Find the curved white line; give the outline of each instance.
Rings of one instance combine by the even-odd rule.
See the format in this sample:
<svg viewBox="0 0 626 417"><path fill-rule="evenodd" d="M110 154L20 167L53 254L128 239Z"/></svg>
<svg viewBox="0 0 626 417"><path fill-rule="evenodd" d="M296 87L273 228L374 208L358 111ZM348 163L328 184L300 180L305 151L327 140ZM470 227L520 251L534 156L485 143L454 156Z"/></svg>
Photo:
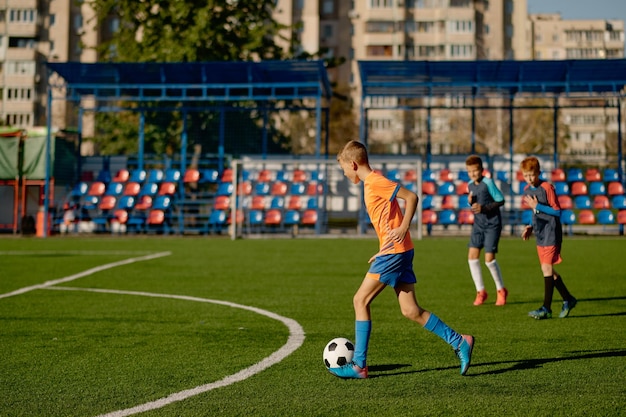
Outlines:
<svg viewBox="0 0 626 417"><path fill-rule="evenodd" d="M168 405L214 389L223 387L246 379L262 371L279 362L295 351L303 344L305 337L304 329L294 320L259 308L223 301L188 296L129 291L102 289L59 287L49 287L50 290L66 290L143 296L159 298L166 298L217 304L247 310L280 321L288 327L290 333L286 343L278 350L259 362L234 374L217 381L186 390L174 393L160 399L125 409L103 414L97 417L122 417L160 408Z"/></svg>
<svg viewBox="0 0 626 417"><path fill-rule="evenodd" d="M131 258L95 267L73 275L58 279L44 282L44 283L22 288L8 293L0 294L0 299L22 294L34 290L47 288L57 284L69 282L95 273L115 267L129 264L142 261L149 260L171 255L171 252L167 251L134 258Z"/></svg>

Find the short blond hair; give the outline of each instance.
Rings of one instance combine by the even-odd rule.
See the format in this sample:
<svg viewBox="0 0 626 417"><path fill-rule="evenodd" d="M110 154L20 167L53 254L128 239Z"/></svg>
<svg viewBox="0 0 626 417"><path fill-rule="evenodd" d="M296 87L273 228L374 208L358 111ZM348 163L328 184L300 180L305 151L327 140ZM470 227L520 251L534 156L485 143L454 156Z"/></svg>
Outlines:
<svg viewBox="0 0 626 417"><path fill-rule="evenodd" d="M347 142L337 156L337 160L340 162L345 161L355 161L358 165L369 164L368 155L366 147L361 142L354 140Z"/></svg>

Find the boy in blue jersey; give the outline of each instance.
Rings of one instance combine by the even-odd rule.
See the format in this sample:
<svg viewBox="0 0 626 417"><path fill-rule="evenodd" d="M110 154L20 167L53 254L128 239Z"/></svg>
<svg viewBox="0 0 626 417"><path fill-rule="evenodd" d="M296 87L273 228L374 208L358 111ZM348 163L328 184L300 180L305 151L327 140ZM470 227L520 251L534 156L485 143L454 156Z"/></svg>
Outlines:
<svg viewBox="0 0 626 417"><path fill-rule="evenodd" d="M540 180L540 165L537 157L527 157L521 162L520 166L524 179L528 184L524 190L524 200L533 211L532 224L525 227L522 233L522 240L528 240L534 230L536 238L537 250L541 268L544 278L544 301L541 307L528 313L530 317L537 319L547 319L552 317L551 305L555 286L563 299L563 305L559 317L564 318L568 316L570 312L577 304L577 299L570 294L561 277L554 269L554 265L563 262L560 254L562 239L562 226L560 220L560 207L553 184Z"/></svg>
<svg viewBox="0 0 626 417"><path fill-rule="evenodd" d="M409 230L411 221L417 209L418 196L413 192L373 171L369 164L368 154L364 145L354 140L347 143L338 155L337 159L345 175L352 184L363 182L365 205L379 240L379 251L368 260L371 265L353 299L353 305L355 313L355 350L352 362L337 368L329 368L330 372L339 377L361 379L368 377L367 354L372 326L370 304L388 286L394 289L402 313L405 317L438 336L453 348L461 363L460 375L465 375L470 364L475 337L456 332L434 314L419 306L415 293L416 277L413 270L414 247ZM399 198L405 201L405 210L403 214L398 202Z"/></svg>
<svg viewBox="0 0 626 417"><path fill-rule="evenodd" d="M484 261L491 274L497 290L497 297L495 305L502 306L506 304L508 292L504 285L500 268L496 258L497 251L502 229L502 221L500 207L504 205L504 197L492 179L483 176L483 161L478 155L471 155L466 160L466 167L470 180L468 184L469 194L469 203L474 214L474 221L468 246L468 261L470 272L476 288L476 297L473 304L477 306L483 304L488 296L483 280L482 271L479 258L481 249L485 250Z"/></svg>

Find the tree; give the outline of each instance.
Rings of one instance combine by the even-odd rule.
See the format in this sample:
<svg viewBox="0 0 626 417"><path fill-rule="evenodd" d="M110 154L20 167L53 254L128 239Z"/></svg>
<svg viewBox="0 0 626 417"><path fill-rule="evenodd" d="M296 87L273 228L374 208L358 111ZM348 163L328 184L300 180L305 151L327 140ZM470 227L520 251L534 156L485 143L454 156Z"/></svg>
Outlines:
<svg viewBox="0 0 626 417"><path fill-rule="evenodd" d="M279 45L279 41L285 41L289 28L271 19L276 3L263 0L92 0L87 2L94 9L98 27L109 27L108 22L117 22L118 29L108 35L97 45L93 46L101 61L126 62L183 62L206 61L247 61L259 59L286 59L288 54ZM94 140L103 153L136 153L137 128L140 116L133 111L122 113L101 113L97 115L99 135ZM161 153L166 149L179 148L179 134L182 129L181 116L170 116L158 111L159 103L146 104L155 111L145 111L147 152ZM200 110L213 103L195 103L200 108L198 112L189 112L188 120L190 144L199 143L213 134L208 129L216 125L217 114Z"/></svg>

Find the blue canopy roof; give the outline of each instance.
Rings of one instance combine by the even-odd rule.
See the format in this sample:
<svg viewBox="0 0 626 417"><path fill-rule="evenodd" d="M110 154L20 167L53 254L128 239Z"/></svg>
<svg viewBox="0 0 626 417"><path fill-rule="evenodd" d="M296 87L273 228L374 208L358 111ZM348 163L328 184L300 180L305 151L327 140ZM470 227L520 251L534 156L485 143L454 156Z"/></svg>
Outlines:
<svg viewBox="0 0 626 417"><path fill-rule="evenodd" d="M480 96L494 93L512 95L523 93L567 94L578 93L604 93L623 94L623 89L626 84L626 59L608 60L516 61L358 61L361 79L363 96L388 96L405 97L438 96L453 94Z"/></svg>
<svg viewBox="0 0 626 417"><path fill-rule="evenodd" d="M47 63L49 69L64 78L62 83L68 90L67 94L69 100L79 100L81 95L92 95L101 100L122 98L127 101L152 101L156 99L174 101L220 101L298 99L316 97L330 97L332 93L326 70L322 61L265 61L261 62L204 62L182 63L85 63L75 62L57 63L53 62Z"/></svg>

